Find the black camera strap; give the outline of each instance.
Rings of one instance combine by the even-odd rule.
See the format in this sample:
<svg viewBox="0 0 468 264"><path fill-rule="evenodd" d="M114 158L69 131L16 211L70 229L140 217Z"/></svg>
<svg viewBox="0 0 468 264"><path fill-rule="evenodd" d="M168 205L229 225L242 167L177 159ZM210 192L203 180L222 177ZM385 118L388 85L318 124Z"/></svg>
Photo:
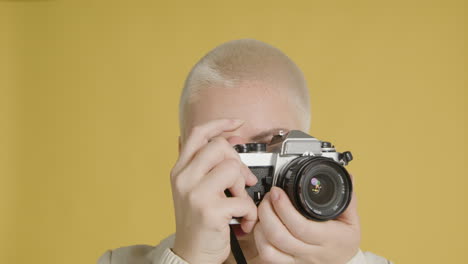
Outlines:
<svg viewBox="0 0 468 264"><path fill-rule="evenodd" d="M229 225L230 229L230 240L231 250L235 259L237 263L238 264L247 264L247 262L244 256L241 248L233 229L231 225Z"/></svg>

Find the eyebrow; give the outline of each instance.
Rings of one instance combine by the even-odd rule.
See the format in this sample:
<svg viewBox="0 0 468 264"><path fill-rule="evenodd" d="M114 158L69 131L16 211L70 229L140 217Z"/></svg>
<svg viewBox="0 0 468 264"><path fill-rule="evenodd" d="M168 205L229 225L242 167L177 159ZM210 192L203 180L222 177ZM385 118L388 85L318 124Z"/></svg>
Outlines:
<svg viewBox="0 0 468 264"><path fill-rule="evenodd" d="M285 128L274 128L262 132L256 135L251 138L252 141L255 142L259 141L268 137L268 136L277 135L281 130L285 132L285 133L289 132L289 130Z"/></svg>

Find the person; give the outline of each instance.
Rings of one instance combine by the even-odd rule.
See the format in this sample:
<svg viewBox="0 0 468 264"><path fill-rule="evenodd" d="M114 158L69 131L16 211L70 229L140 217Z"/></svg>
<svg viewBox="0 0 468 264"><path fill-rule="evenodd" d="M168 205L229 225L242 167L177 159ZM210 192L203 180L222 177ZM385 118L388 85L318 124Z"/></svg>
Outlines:
<svg viewBox="0 0 468 264"><path fill-rule="evenodd" d="M180 99L179 110L180 131L179 142L179 157L170 173L176 222L176 232L156 246L138 245L106 251L98 260L98 264L143 263L236 263L231 253L229 221L234 217L242 217L241 224L233 227L248 263L320 263L377 264L390 262L384 258L360 250L360 227L355 194L347 210L335 220L320 222L306 219L295 209L285 192L274 186L257 207L247 193L244 186L253 186L258 180L241 161L232 145L250 142L268 143L271 138L280 131L300 130L308 133L310 126L310 114L309 91L303 74L294 62L278 49L261 41L250 39L239 39L222 44L205 55L192 69L186 80ZM233 196L228 197L223 193L228 188Z"/></svg>

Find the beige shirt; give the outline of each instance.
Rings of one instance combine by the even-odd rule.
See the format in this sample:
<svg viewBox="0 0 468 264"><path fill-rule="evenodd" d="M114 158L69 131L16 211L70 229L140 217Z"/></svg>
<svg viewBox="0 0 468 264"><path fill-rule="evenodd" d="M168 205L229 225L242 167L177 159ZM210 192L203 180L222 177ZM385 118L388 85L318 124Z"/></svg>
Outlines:
<svg viewBox="0 0 468 264"><path fill-rule="evenodd" d="M175 236L171 235L165 239L157 246L141 245L137 245L119 248L114 250L109 250L102 255L98 260L97 264L189 264L172 252L171 248L173 247ZM346 264L391 264L391 262L381 257L369 252L363 252L359 249L358 253Z"/></svg>

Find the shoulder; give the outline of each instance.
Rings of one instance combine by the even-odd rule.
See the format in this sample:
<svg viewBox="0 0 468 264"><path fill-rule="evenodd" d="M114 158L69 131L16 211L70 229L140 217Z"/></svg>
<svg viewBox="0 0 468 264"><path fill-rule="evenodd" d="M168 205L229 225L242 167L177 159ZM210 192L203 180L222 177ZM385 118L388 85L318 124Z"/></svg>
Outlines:
<svg viewBox="0 0 468 264"><path fill-rule="evenodd" d="M393 264L390 261L382 257L370 252L362 252L360 249L357 253L347 264Z"/></svg>
<svg viewBox="0 0 468 264"><path fill-rule="evenodd" d="M393 263L383 257L377 255L371 252L365 252L363 253L366 259L367 263L372 264L391 264Z"/></svg>
<svg viewBox="0 0 468 264"><path fill-rule="evenodd" d="M151 246L147 245L134 245L132 246L128 246L106 251L98 260L97 264L112 264L129 263L142 264L151 263L151 259L147 259L150 254L156 247Z"/></svg>
<svg viewBox="0 0 468 264"><path fill-rule="evenodd" d="M155 259L159 259L163 254L166 250L172 247L174 243L174 235L172 235L161 241L159 245L155 246L147 245L136 245L128 246L106 251L105 253L101 255L97 262L99 264L126 264L130 263L135 264L149 264L153 263Z"/></svg>

